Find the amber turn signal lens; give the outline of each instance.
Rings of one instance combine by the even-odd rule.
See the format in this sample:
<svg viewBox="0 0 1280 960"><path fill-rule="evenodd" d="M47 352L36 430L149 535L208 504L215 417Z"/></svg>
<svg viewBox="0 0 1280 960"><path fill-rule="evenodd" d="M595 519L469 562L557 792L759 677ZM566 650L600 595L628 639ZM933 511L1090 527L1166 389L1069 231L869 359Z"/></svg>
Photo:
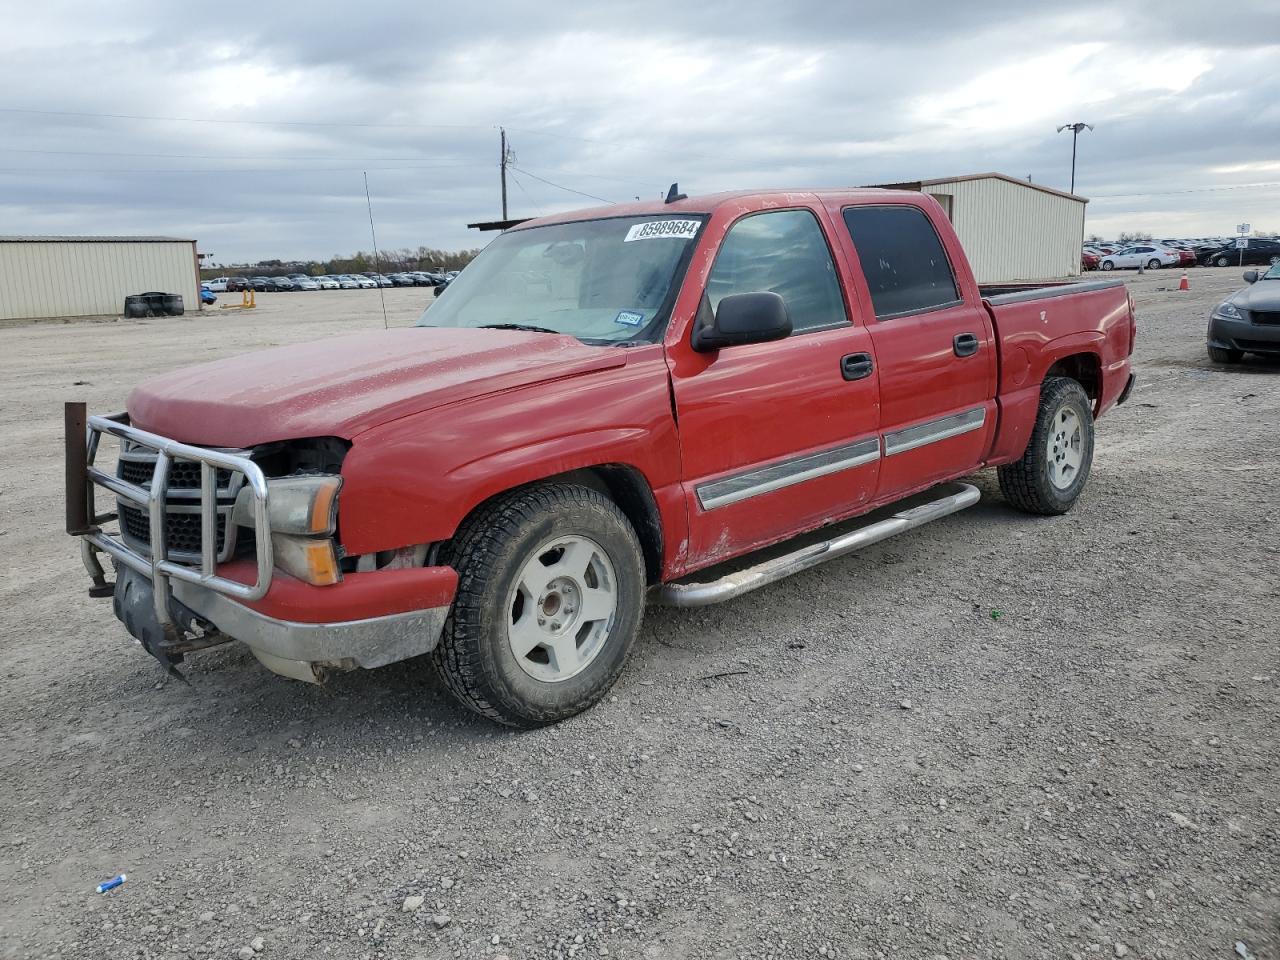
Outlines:
<svg viewBox="0 0 1280 960"><path fill-rule="evenodd" d="M298 537L282 534L272 534L272 544L275 566L300 580L315 585L329 585L338 583L342 578L333 542L329 539L315 539Z"/></svg>

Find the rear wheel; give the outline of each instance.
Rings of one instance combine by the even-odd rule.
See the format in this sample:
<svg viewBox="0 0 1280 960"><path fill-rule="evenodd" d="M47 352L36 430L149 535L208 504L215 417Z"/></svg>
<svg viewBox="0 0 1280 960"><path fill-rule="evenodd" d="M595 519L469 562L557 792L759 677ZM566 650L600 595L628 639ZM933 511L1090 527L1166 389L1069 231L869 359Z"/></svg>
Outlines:
<svg viewBox="0 0 1280 960"><path fill-rule="evenodd" d="M449 689L466 707L509 726L533 727L562 720L592 706L609 690L623 669L641 625L646 578L643 555L636 535L625 515L603 494L579 485L551 485L524 489L502 496L467 521L448 557L459 572L458 596L433 657Z"/></svg>
<svg viewBox="0 0 1280 960"><path fill-rule="evenodd" d="M1208 350L1209 357L1212 362L1222 364L1239 364L1243 359L1244 355L1243 351L1229 348L1221 348L1209 345Z"/></svg>
<svg viewBox="0 0 1280 960"><path fill-rule="evenodd" d="M1023 458L998 469L999 484L1007 500L1021 511L1043 515L1061 515L1071 509L1084 487L1090 473L1094 444L1094 424L1089 397L1077 381L1067 378L1049 378L1043 383L1036 423Z"/></svg>
<svg viewBox="0 0 1280 960"><path fill-rule="evenodd" d="M1103 260L1100 265L1101 269L1105 271L1110 271L1114 269L1114 263L1109 260Z"/></svg>
<svg viewBox="0 0 1280 960"><path fill-rule="evenodd" d="M1147 269L1151 270L1155 270L1160 269L1161 265L1160 260L1153 258L1147 264Z"/></svg>

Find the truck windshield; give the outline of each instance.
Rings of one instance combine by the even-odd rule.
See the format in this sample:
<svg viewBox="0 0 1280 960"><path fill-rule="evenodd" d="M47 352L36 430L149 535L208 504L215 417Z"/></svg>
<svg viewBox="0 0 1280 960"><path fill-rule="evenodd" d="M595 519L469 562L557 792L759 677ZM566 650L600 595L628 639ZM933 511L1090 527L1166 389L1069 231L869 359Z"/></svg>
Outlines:
<svg viewBox="0 0 1280 960"><path fill-rule="evenodd" d="M702 225L703 217L622 217L557 224L511 231L495 239L423 313L417 325L428 327L513 327L568 334L588 342L607 343L650 339L665 321L690 249Z"/></svg>

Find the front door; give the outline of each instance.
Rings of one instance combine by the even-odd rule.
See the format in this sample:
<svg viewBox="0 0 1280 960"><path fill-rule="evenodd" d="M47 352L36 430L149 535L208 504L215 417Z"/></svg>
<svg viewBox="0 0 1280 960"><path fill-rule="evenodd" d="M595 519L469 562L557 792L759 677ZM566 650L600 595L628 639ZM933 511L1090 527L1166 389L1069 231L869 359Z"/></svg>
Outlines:
<svg viewBox="0 0 1280 960"><path fill-rule="evenodd" d="M874 495L879 462L878 377L866 328L853 324L829 245L818 217L808 208L751 213L731 224L706 281L702 310L713 310L727 294L771 291L784 298L794 331L786 340L721 349L713 353L694 353L687 337L668 346L691 526L687 566L696 568L854 512Z"/></svg>

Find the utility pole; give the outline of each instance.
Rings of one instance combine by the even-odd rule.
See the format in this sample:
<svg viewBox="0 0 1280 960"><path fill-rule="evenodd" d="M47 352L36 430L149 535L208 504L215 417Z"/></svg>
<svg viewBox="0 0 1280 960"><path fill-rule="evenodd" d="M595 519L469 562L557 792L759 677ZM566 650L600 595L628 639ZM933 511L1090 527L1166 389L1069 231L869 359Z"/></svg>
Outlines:
<svg viewBox="0 0 1280 960"><path fill-rule="evenodd" d="M505 222L508 218L507 180L506 176L509 157L505 129L500 126L500 147L501 151L500 164L501 186L502 218Z"/></svg>
<svg viewBox="0 0 1280 960"><path fill-rule="evenodd" d="M1071 123L1057 127L1057 132L1061 133L1063 130L1070 129L1073 134L1072 148L1071 181L1070 192L1074 194L1075 190L1075 176L1077 139L1080 132L1085 129L1092 131L1094 129L1092 125L1082 122Z"/></svg>

